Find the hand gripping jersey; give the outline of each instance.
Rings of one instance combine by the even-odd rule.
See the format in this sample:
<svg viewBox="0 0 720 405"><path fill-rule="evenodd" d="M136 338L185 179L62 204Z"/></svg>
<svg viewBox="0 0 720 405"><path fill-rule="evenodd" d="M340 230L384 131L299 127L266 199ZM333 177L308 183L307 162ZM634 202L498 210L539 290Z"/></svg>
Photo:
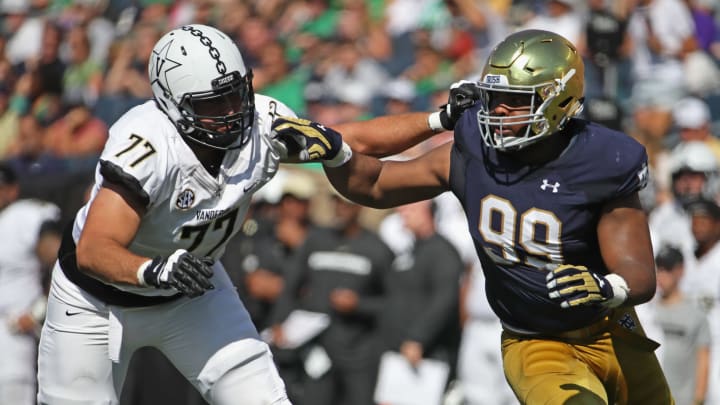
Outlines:
<svg viewBox="0 0 720 405"><path fill-rule="evenodd" d="M547 263L563 263L586 266L593 271L606 275L608 271L601 257L597 237L597 226L603 205L608 201L635 193L646 185L648 173L645 148L627 135L574 118L560 136L574 136L567 149L555 160L535 167L520 164L484 145L475 120L475 109L464 114L455 131L455 141L451 157L451 188L464 206L470 231L486 277L486 291L490 305L507 328L518 332L549 333L571 330L586 326L606 315L607 310L599 306L584 306L565 310L548 297L545 278L548 271L543 268Z"/></svg>
<svg viewBox="0 0 720 405"><path fill-rule="evenodd" d="M217 178L208 173L164 113L157 108L153 100L131 109L110 128L109 138L102 153L96 172L95 184L90 201L77 214L72 231L72 242L76 242L81 234L90 205L105 180L123 184L147 209L135 237L128 249L145 257L168 256L178 249L185 249L199 256L208 256L218 259L223 253L228 240L240 229L253 193L273 177L277 169L277 160L270 157L269 135L275 115L296 116L291 110L275 99L261 95L255 95L256 114L250 142L242 148L227 151ZM122 292L149 296L178 294L173 290L164 290L123 285L98 285L99 281L79 272L72 261L63 261L61 247L61 265L68 278L105 301L112 302L114 297L132 297ZM65 250L74 250L74 244L66 237ZM140 300L137 305L148 304Z"/></svg>

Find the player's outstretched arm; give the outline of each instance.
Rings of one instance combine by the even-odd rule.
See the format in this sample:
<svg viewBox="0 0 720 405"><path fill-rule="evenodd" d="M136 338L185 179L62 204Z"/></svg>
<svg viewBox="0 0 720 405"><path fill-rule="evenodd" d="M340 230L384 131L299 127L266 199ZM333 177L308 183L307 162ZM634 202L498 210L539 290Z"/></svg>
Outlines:
<svg viewBox="0 0 720 405"><path fill-rule="evenodd" d="M437 132L432 130L428 124L428 112L416 112L411 113L383 116L368 120L337 124L334 129L343 134L344 141L355 151L372 156L383 157L399 153L433 136Z"/></svg>
<svg viewBox="0 0 720 405"><path fill-rule="evenodd" d="M430 198L448 189L451 142L443 145L418 158L407 161L382 161L377 158L353 151L343 140L343 136L334 129L305 119L289 117L277 117L273 123L273 140L295 146L288 149L297 150L298 161L321 161L325 168L327 176L337 191L349 199L363 205L379 208L391 207Z"/></svg>
<svg viewBox="0 0 720 405"><path fill-rule="evenodd" d="M464 111L473 105L480 99L480 89L472 82L463 80L452 84L449 91L447 104L440 106L440 110L432 113L421 112L401 114L379 117L369 120L338 124L334 128L342 134L345 141L353 150L370 156L383 157L399 153L429 138L439 132L452 130Z"/></svg>
<svg viewBox="0 0 720 405"><path fill-rule="evenodd" d="M452 143L447 143L436 148L424 155L408 161L382 161L377 158L358 153L354 153L351 159L345 164L334 168L325 166L326 175L335 189L343 196L359 204L375 208L388 208L431 198L449 189L450 155Z"/></svg>

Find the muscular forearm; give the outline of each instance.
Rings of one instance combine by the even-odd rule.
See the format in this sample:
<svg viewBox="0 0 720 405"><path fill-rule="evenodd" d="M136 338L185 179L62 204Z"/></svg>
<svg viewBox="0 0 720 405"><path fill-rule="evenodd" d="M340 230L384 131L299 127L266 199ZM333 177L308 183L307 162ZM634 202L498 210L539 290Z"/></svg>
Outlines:
<svg viewBox="0 0 720 405"><path fill-rule="evenodd" d="M137 255L129 251L123 246L113 241L100 239L90 241L85 238L81 238L77 247L77 261L79 269L90 276L105 282L119 283L140 286L137 273L140 266L150 258Z"/></svg>
<svg viewBox="0 0 720 405"><path fill-rule="evenodd" d="M383 163L377 159L357 153L355 153L350 161L344 165L336 168L325 167L326 176L337 192L349 199L359 204L375 208L384 208L379 200L374 194L374 186L378 179L382 170Z"/></svg>
<svg viewBox="0 0 720 405"><path fill-rule="evenodd" d="M358 153L354 153L352 159L341 166L334 168L330 168L326 166L325 170L328 178L339 193L356 203L374 208L387 208L431 198L443 192L448 190L449 166L451 143L447 143L436 148L424 155L408 161L384 161Z"/></svg>
<svg viewBox="0 0 720 405"><path fill-rule="evenodd" d="M435 133L428 127L428 112L422 112L410 113L379 117L370 120L339 124L334 128L343 134L343 138L355 151L373 156L381 157L393 155L403 151L431 137Z"/></svg>

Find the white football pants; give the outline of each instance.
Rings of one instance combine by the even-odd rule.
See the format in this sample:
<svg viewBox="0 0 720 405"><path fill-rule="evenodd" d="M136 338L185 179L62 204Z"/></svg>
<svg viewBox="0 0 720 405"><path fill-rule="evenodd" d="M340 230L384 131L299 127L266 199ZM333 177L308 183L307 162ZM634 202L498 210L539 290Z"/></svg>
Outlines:
<svg viewBox="0 0 720 405"><path fill-rule="evenodd" d="M40 405L117 404L130 359L136 349L146 346L157 347L210 403L216 405L289 405L284 385L278 374L268 347L260 338L226 273L217 262L212 282L216 288L195 299L183 298L165 304L139 308L109 306L89 295L68 280L57 265L54 270L48 305L48 311L39 346L38 375L38 401Z"/></svg>

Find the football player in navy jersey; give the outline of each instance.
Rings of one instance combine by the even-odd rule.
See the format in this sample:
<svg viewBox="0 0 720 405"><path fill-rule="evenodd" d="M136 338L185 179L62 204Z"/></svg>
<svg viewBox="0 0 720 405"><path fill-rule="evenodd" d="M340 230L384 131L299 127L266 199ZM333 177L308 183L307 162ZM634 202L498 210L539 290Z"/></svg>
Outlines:
<svg viewBox="0 0 720 405"><path fill-rule="evenodd" d="M325 166L328 178L340 193L359 203L380 209L421 200L451 190L463 204L471 233L486 276L488 300L503 324L502 351L506 378L522 404L673 404L670 392L653 350L658 345L646 337L632 306L651 300L656 288L654 262L647 221L637 196L648 180L646 149L627 135L575 117L582 111L584 83L582 59L573 45L563 37L547 31L529 30L511 34L492 51L477 84L478 102L464 112L455 126L454 141L436 148L421 157L404 162L382 161L356 152L346 163L336 167ZM281 139L302 139L317 159L333 159L337 153L322 145L343 142L340 133L316 123L302 123L292 118L274 122L275 135ZM438 127L437 114L428 121L431 128Z"/></svg>

